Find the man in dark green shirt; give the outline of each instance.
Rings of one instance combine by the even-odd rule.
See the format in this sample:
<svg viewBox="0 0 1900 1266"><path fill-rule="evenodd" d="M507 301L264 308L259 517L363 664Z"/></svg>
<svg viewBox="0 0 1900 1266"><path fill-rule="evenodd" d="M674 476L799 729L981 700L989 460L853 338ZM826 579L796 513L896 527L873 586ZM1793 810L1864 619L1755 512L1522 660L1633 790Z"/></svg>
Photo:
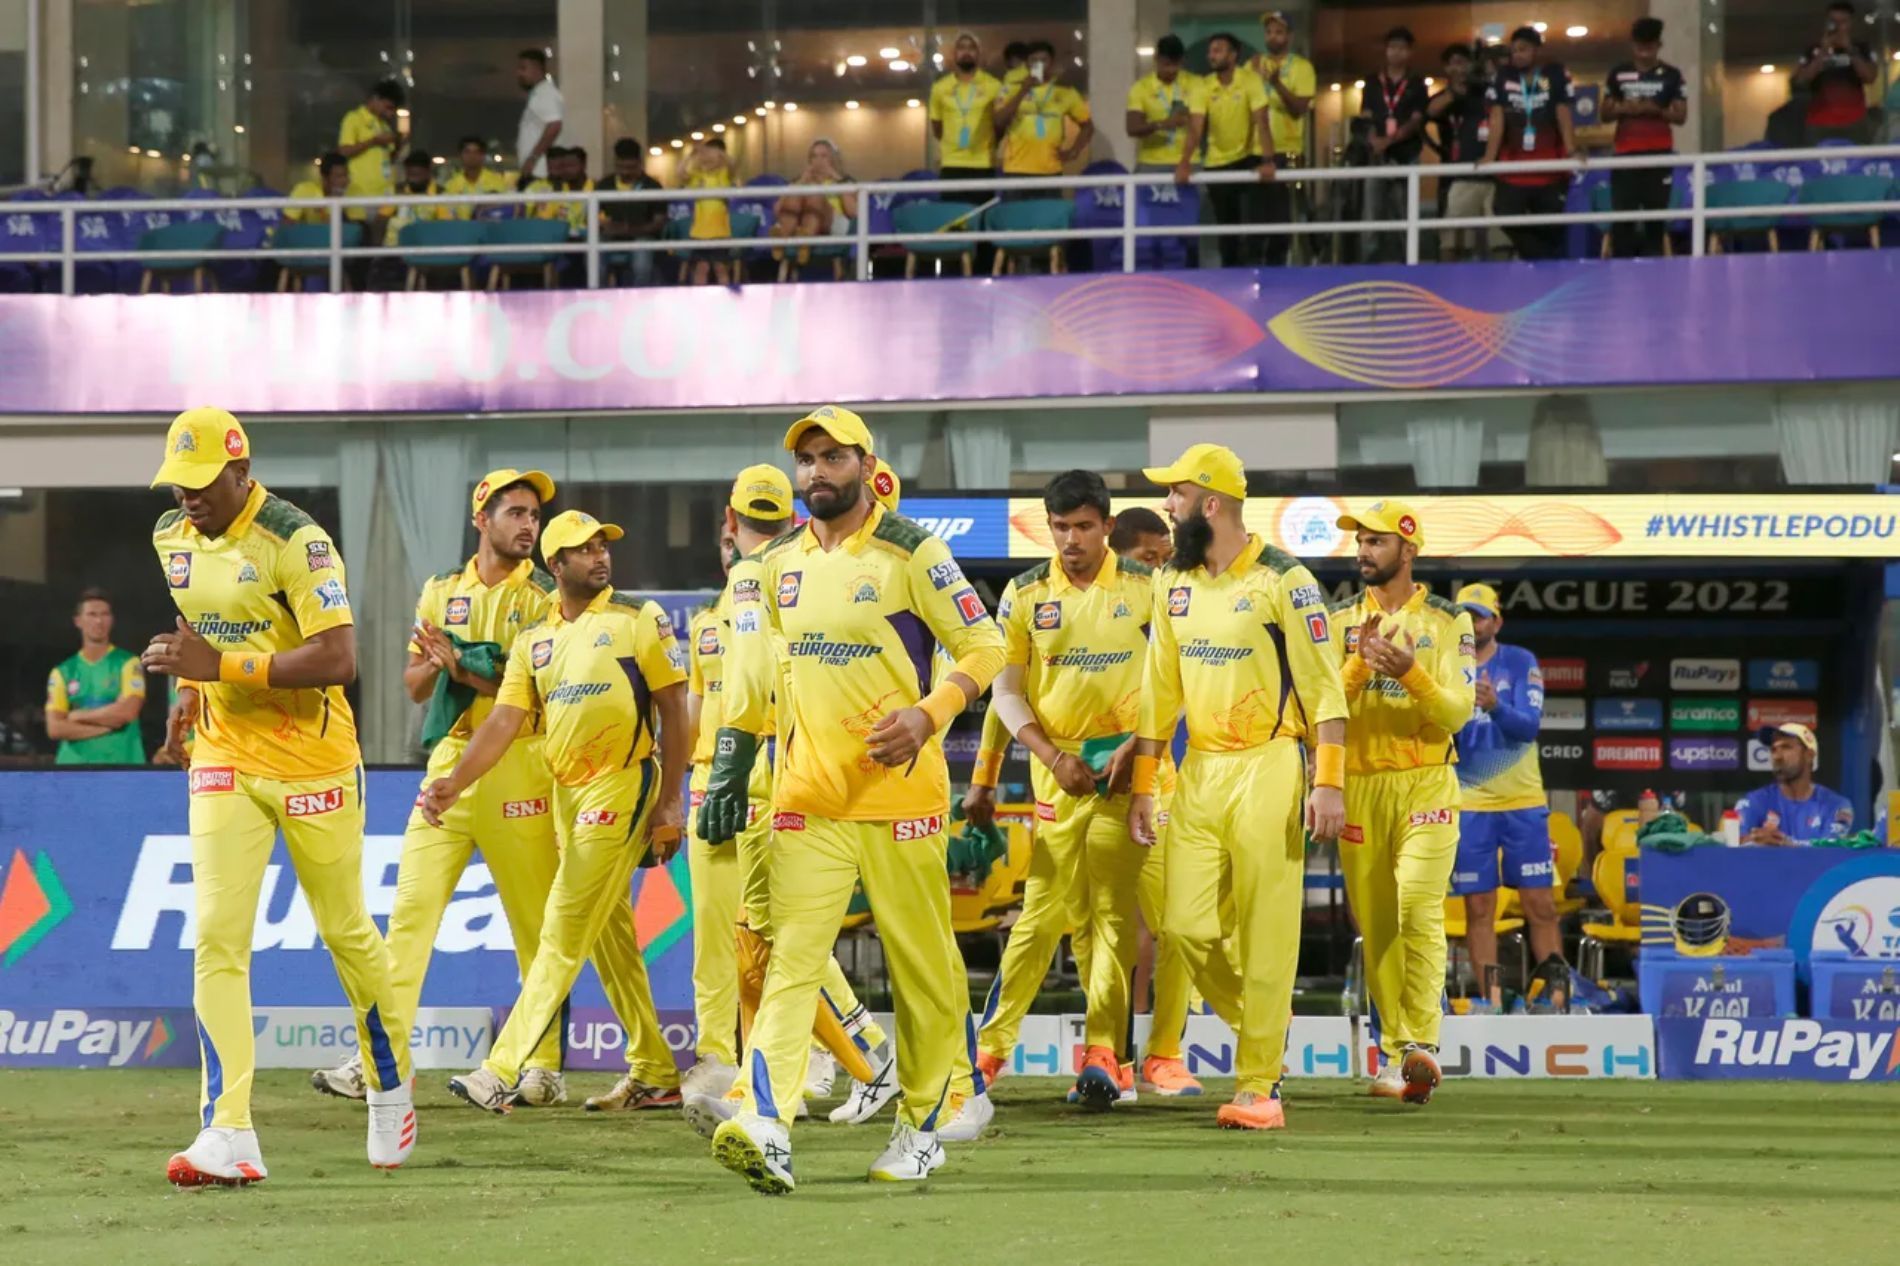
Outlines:
<svg viewBox="0 0 1900 1266"><path fill-rule="evenodd" d="M82 638L81 650L51 671L47 686L46 724L49 737L60 741L56 763L63 765L139 765L146 761L138 722L145 698L144 676L137 655L111 645L113 614L110 598L101 590L89 589L80 594L73 621Z"/></svg>

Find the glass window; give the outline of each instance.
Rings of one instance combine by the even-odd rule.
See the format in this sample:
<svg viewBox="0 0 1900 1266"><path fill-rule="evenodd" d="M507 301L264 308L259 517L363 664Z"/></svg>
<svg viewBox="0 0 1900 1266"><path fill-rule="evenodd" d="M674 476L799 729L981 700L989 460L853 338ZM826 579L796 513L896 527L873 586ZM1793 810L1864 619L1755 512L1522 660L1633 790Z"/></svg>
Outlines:
<svg viewBox="0 0 1900 1266"><path fill-rule="evenodd" d="M1809 143L1808 124L1816 119L1815 98L1830 91L1829 87L1796 83L1796 74L1809 50L1829 40L1827 0L1726 0L1722 74L1725 145L1731 148L1767 138L1779 145L1797 146ZM1876 80L1863 90L1867 104L1878 108L1900 76L1894 57L1900 45L1896 38L1893 0L1862 1L1859 14L1848 23L1847 41L1867 46L1876 67ZM1877 112L1867 115L1856 139L1881 141L1895 114L1888 107L1883 118Z"/></svg>
<svg viewBox="0 0 1900 1266"><path fill-rule="evenodd" d="M33 0L0 0L0 186L19 183L40 174L26 172L26 110L27 6Z"/></svg>

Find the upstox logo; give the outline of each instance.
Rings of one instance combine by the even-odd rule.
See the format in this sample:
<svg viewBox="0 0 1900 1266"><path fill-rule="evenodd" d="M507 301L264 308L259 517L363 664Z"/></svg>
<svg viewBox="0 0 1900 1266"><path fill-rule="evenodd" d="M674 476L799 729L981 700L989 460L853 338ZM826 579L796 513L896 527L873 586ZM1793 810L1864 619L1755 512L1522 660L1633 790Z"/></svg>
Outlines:
<svg viewBox="0 0 1900 1266"><path fill-rule="evenodd" d="M46 853L42 850L30 864L24 850L15 849L0 884L0 968L10 968L60 923L72 913L73 906Z"/></svg>

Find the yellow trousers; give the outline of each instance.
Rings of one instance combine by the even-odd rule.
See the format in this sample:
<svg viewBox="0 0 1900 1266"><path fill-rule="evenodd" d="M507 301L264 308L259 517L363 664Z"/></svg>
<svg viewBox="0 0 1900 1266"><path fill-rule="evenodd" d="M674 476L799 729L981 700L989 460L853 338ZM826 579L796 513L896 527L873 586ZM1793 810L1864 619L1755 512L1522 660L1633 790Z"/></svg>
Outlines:
<svg viewBox="0 0 1900 1266"><path fill-rule="evenodd" d="M386 936L395 1004L391 1019L405 1032L412 1026L442 916L477 847L488 867L509 926L522 978L527 976L539 942L544 912L558 864L551 781L539 738L520 740L442 816L442 826L431 826L418 809L412 812L405 830L395 898ZM446 738L433 749L422 783L424 788L453 769L466 747L466 740ZM527 1058L524 1066L553 1070L562 1068L563 1036L556 1025Z"/></svg>
<svg viewBox="0 0 1900 1266"><path fill-rule="evenodd" d="M631 872L646 848L647 823L659 789L658 763L649 759L576 787L554 786L552 800L561 854L542 920L540 942L516 1004L483 1065L512 1085L530 1056L559 1024L568 994L591 952L616 1012L630 1036L630 1064L644 1042L665 1050L633 927L629 888ZM669 1053L665 1072L677 1081Z"/></svg>
<svg viewBox="0 0 1900 1266"><path fill-rule="evenodd" d="M897 1022L902 1117L917 1129L934 1130L952 1085L953 1064L969 1055L967 982L951 929L943 815L901 822L847 822L783 812L776 814L770 858L770 911L774 950L738 1082L748 1110L791 1123L802 1099L814 1008L831 969L836 969L830 952L859 878L874 910L892 982Z"/></svg>
<svg viewBox="0 0 1900 1266"><path fill-rule="evenodd" d="M693 959L692 976L695 1005L696 1036L695 1051L699 1060L715 1059L736 1066L739 1022L738 966L733 931L739 916L741 871L736 842L709 845L698 832L697 818L710 766L702 764L693 767L688 825L688 863L692 894Z"/></svg>
<svg viewBox="0 0 1900 1266"><path fill-rule="evenodd" d="M194 1000L201 1050L201 1115L203 1127L249 1129L255 1054L249 972L259 895L276 835L281 830L316 927L331 955L356 1019L366 1081L380 1091L406 1084L412 1075L407 1026L395 1020L400 1010L391 980L387 949L365 905L362 866L364 814L361 768L314 780L282 781L237 772L228 766L191 768L189 813L196 909Z"/></svg>
<svg viewBox="0 0 1900 1266"><path fill-rule="evenodd" d="M1181 768L1168 831L1164 927L1176 940L1208 1003L1237 1033L1237 1092L1278 1093L1300 940L1304 866L1304 766L1298 743L1277 740L1241 753L1212 753L1191 749ZM1223 893L1231 892L1236 967L1223 949Z"/></svg>
<svg viewBox="0 0 1900 1266"><path fill-rule="evenodd" d="M1396 1057L1408 1043L1438 1045L1447 958L1443 908L1458 845L1460 793L1454 766L1433 766L1414 770L1349 776L1346 791L1347 825L1339 848L1348 897L1363 943L1365 967L1375 1026L1383 1052Z"/></svg>

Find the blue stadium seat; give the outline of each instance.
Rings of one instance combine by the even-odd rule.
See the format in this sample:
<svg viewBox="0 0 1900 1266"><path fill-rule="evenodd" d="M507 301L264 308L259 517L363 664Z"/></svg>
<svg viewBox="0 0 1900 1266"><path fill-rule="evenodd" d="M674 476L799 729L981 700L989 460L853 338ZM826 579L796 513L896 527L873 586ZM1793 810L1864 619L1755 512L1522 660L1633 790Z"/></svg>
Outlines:
<svg viewBox="0 0 1900 1266"><path fill-rule="evenodd" d="M1792 186L1774 180L1756 179L1711 184L1705 192L1706 205L1710 208L1785 206L1792 201L1794 190ZM1707 229L1708 248L1712 254L1727 251L1731 237L1760 235L1770 251L1779 250L1778 229L1784 226L1784 217L1711 217Z"/></svg>
<svg viewBox="0 0 1900 1266"><path fill-rule="evenodd" d="M1798 201L1805 206L1884 201L1894 197L1894 185L1892 179L1876 175L1841 175L1819 175L1806 181L1798 191ZM1812 251L1829 244L1842 245L1844 231L1866 230L1871 246L1877 250L1881 245L1881 222L1886 214L1880 211L1857 211L1840 213L1811 213L1808 218L1811 227L1809 245Z"/></svg>

